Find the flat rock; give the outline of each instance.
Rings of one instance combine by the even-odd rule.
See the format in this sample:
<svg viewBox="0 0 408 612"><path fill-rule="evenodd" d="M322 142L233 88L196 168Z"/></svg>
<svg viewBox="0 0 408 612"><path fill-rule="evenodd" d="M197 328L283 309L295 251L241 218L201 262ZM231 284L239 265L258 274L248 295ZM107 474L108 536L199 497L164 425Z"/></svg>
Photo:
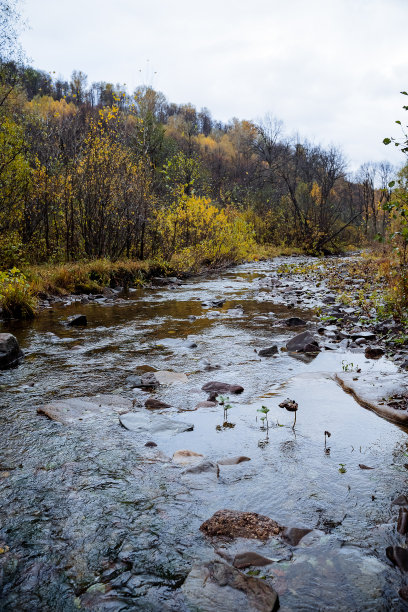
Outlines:
<svg viewBox="0 0 408 612"><path fill-rule="evenodd" d="M265 540L272 536L277 535L281 532L282 528L274 521L266 516L251 512L246 512L227 510L219 510L209 519L200 526L200 530L209 536L222 536L232 538L240 537L245 538Z"/></svg>
<svg viewBox="0 0 408 612"><path fill-rule="evenodd" d="M235 457L229 457L218 460L217 463L220 465L236 465L242 462L250 461L251 460L249 457L243 456L237 456Z"/></svg>
<svg viewBox="0 0 408 612"><path fill-rule="evenodd" d="M356 375L355 373L349 372L335 374L335 379L343 388L347 392L352 394L361 405L372 410L381 416L396 423L408 423L408 410L400 410L387 404L392 400L394 396L406 396L408 392L406 381L406 377L402 374L381 374L373 372Z"/></svg>
<svg viewBox="0 0 408 612"><path fill-rule="evenodd" d="M215 393L221 393L219 394L225 393L238 394L243 392L244 388L239 385L232 385L228 383L219 382L215 381L212 381L207 383L202 386L202 390Z"/></svg>
<svg viewBox="0 0 408 612"><path fill-rule="evenodd" d="M254 552L243 552L235 555L233 562L233 566L238 569L246 568L252 566L263 566L268 565L274 562L274 561L265 557Z"/></svg>
<svg viewBox="0 0 408 612"><path fill-rule="evenodd" d="M86 315L80 314L76 315L74 315L68 318L67 321L67 326L71 327L78 326L86 326L87 324L87 319Z"/></svg>
<svg viewBox="0 0 408 612"><path fill-rule="evenodd" d="M278 353L278 349L277 345L274 345L274 346L267 348L261 349L258 351L258 355L262 357L267 357L272 356Z"/></svg>
<svg viewBox="0 0 408 612"><path fill-rule="evenodd" d="M148 372L144 373L141 377L141 386L154 387L160 385L179 384L188 382L187 374L174 372L164 370L162 371Z"/></svg>
<svg viewBox="0 0 408 612"><path fill-rule="evenodd" d="M308 352L312 353L319 352L319 347L318 343L311 333L306 331L299 334L287 342L286 347L288 351L293 352Z"/></svg>
<svg viewBox="0 0 408 612"><path fill-rule="evenodd" d="M131 431L140 433L159 434L165 433L168 434L175 434L193 430L195 425L181 421L177 421L160 414L153 414L146 410L147 411L131 412L120 415L119 419L122 426Z"/></svg>
<svg viewBox="0 0 408 612"><path fill-rule="evenodd" d="M203 408L212 407L218 406L218 403L214 401L200 401L195 407L195 409Z"/></svg>
<svg viewBox="0 0 408 612"><path fill-rule="evenodd" d="M204 612L230 612L234 610L241 612L273 612L279 608L279 599L277 593L264 580L246 575L222 560L214 560L201 565L194 565L182 587L183 594L189 609Z"/></svg>
<svg viewBox="0 0 408 612"><path fill-rule="evenodd" d="M128 412L132 407L132 401L117 395L100 395L102 396L71 398L53 402L37 408L37 413L46 416L50 419L66 425L97 420L103 416L114 413Z"/></svg>
<svg viewBox="0 0 408 612"><path fill-rule="evenodd" d="M187 465L199 462L203 459L203 455L190 450L185 449L177 451L173 454L172 461L179 465Z"/></svg>
<svg viewBox="0 0 408 612"><path fill-rule="evenodd" d="M359 328L355 328L351 330L350 335L353 340L355 340L361 338L367 340L371 340L375 338L375 333L368 331L364 331L357 329Z"/></svg>
<svg viewBox="0 0 408 612"><path fill-rule="evenodd" d="M6 369L14 367L18 365L19 361L23 356L23 354L20 348L17 340L15 336L11 334L7 333L0 333L0 370Z"/></svg>
<svg viewBox="0 0 408 612"><path fill-rule="evenodd" d="M288 327L306 326L307 322L304 320L298 317L290 317L282 321L283 324Z"/></svg>
<svg viewBox="0 0 408 612"><path fill-rule="evenodd" d="M152 398L148 398L145 402L145 407L149 409L163 409L172 407L170 405L166 403L151 397Z"/></svg>

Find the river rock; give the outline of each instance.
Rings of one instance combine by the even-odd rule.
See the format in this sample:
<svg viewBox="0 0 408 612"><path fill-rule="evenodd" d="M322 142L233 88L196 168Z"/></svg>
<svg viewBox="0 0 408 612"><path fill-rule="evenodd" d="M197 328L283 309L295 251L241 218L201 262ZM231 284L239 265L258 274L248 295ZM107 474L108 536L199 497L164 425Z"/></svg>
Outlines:
<svg viewBox="0 0 408 612"><path fill-rule="evenodd" d="M292 352L296 352L315 353L320 351L318 343L311 333L306 331L299 334L287 342L286 347L288 351Z"/></svg>
<svg viewBox="0 0 408 612"><path fill-rule="evenodd" d="M38 408L36 413L46 416L50 419L61 423L65 425L69 425L84 422L95 421L106 415L114 413L128 412L132 407L132 401L117 395L103 395L90 398L88 397L71 398L64 400L52 402Z"/></svg>
<svg viewBox="0 0 408 612"><path fill-rule="evenodd" d="M145 402L145 407L149 409L163 409L172 407L168 404L157 399L150 397L152 398L148 398Z"/></svg>
<svg viewBox="0 0 408 612"><path fill-rule="evenodd" d="M406 495L400 495L391 502L391 505L403 506L408 505L408 497L407 499Z"/></svg>
<svg viewBox="0 0 408 612"><path fill-rule="evenodd" d="M148 372L144 373L141 377L141 386L152 387L163 385L185 383L188 381L186 374L174 372L164 370L162 371Z"/></svg>
<svg viewBox="0 0 408 612"><path fill-rule="evenodd" d="M204 460L197 464L185 469L182 473L185 474L215 474L218 479L219 473L219 468L218 464L212 461L208 460Z"/></svg>
<svg viewBox="0 0 408 612"><path fill-rule="evenodd" d="M218 403L214 401L210 401L206 400L207 401L202 401L197 404L196 403L195 409L213 407L218 406Z"/></svg>
<svg viewBox="0 0 408 612"><path fill-rule="evenodd" d="M182 450L176 451L173 455L172 459L173 463L180 465L187 465L199 462L203 459L203 455L190 450L184 449L186 450Z"/></svg>
<svg viewBox="0 0 408 612"><path fill-rule="evenodd" d="M160 414L153 414L146 410L147 411L129 412L118 417L123 427L133 432L155 434L175 434L193 430L195 425L181 421L177 421Z"/></svg>
<svg viewBox="0 0 408 612"><path fill-rule="evenodd" d="M306 326L307 322L304 320L298 317L290 317L282 321L283 324L288 327Z"/></svg>
<svg viewBox="0 0 408 612"><path fill-rule="evenodd" d="M375 339L375 333L368 331L362 331L361 328L355 327L357 328L352 329L350 333L350 335L353 340L360 339L370 340Z"/></svg>
<svg viewBox="0 0 408 612"><path fill-rule="evenodd" d="M201 565L194 565L182 587L183 592L188 608L202 612L230 612L234 610L241 612L275 612L279 607L278 594L264 580L246 575L223 561L217 559Z"/></svg>
<svg viewBox="0 0 408 612"><path fill-rule="evenodd" d="M397 525L397 530L400 534L405 535L408 533L408 510L406 507L402 507L399 509L399 513Z"/></svg>
<svg viewBox="0 0 408 612"><path fill-rule="evenodd" d="M233 566L238 569L246 568L252 566L264 566L273 563L273 560L267 558L257 553L251 552L243 552L235 555L233 562Z"/></svg>
<svg viewBox="0 0 408 612"><path fill-rule="evenodd" d="M229 457L221 459L217 462L220 465L236 465L242 462L250 461L251 460L249 457L243 456L237 456L235 457Z"/></svg>
<svg viewBox="0 0 408 612"><path fill-rule="evenodd" d="M408 550L404 548L397 546L388 546L386 552L387 558L403 572L408 572Z"/></svg>
<svg viewBox="0 0 408 612"><path fill-rule="evenodd" d="M71 327L78 326L86 326L87 324L87 319L86 315L80 314L76 315L74 315L68 318L67 321L67 326Z"/></svg>
<svg viewBox="0 0 408 612"><path fill-rule="evenodd" d="M384 351L381 347L375 346L367 346L365 350L365 357L368 359L378 359L382 356L384 355Z"/></svg>
<svg viewBox="0 0 408 612"><path fill-rule="evenodd" d="M381 416L397 423L408 423L408 411L403 409L398 409L388 404L394 396L402 397L406 397L408 392L406 377L402 374L388 374L384 375L374 372L370 372L357 375L352 372L343 372L335 375L335 379L343 388L347 392L352 394L361 405L372 410Z"/></svg>
<svg viewBox="0 0 408 612"><path fill-rule="evenodd" d="M261 349L258 351L258 355L262 357L267 357L272 356L278 353L278 349L277 345L273 345L272 347Z"/></svg>
<svg viewBox="0 0 408 612"><path fill-rule="evenodd" d="M227 510L219 510L209 519L200 526L200 530L209 536L222 536L232 538L240 537L245 538L265 540L272 536L277 535L281 532L282 528L274 521L266 516L251 512L246 512Z"/></svg>
<svg viewBox="0 0 408 612"><path fill-rule="evenodd" d="M293 546L297 546L303 537L310 533L313 529L298 528L294 527L290 528L288 527L283 530L282 536Z"/></svg>
<svg viewBox="0 0 408 612"><path fill-rule="evenodd" d="M221 394L225 393L238 394L242 393L245 389L239 385L232 385L227 383L212 381L207 383L202 386L202 390L214 393Z"/></svg>
<svg viewBox="0 0 408 612"><path fill-rule="evenodd" d="M7 369L14 367L18 365L19 361L23 356L23 354L20 348L17 340L15 336L11 334L7 333L0 333L0 370Z"/></svg>

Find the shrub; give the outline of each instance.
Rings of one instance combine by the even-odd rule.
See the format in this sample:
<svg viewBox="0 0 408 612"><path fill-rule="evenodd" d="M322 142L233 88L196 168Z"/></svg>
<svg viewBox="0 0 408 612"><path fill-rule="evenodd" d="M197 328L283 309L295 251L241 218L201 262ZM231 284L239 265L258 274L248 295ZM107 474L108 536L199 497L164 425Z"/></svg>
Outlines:
<svg viewBox="0 0 408 612"><path fill-rule="evenodd" d="M35 316L37 303L29 284L24 274L16 268L12 268L11 270L0 272L0 305L2 309L2 313L5 318L29 319Z"/></svg>

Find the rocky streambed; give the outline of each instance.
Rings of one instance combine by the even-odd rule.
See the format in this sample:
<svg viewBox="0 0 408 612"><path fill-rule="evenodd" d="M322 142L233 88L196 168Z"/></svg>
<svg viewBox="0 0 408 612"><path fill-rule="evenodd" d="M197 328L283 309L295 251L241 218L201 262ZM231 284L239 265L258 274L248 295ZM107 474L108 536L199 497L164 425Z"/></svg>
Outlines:
<svg viewBox="0 0 408 612"><path fill-rule="evenodd" d="M397 322L379 322L356 305L342 302L327 274L320 273L318 264L306 258L279 258L273 261L246 264L222 273L181 282L160 279L143 290L47 302L41 316L32 323L4 323L0 332L15 335L25 355L19 366L0 372L1 397L0 420L0 610L143 610L193 611L202 610L389 610L405 610L408 561L406 551L408 442L406 425L406 384L403 345L391 342L399 331ZM343 261L331 260L331 272L348 281ZM362 283L350 278L351 293L361 295ZM79 324L72 323L78 315L85 315ZM296 413L279 405L297 407Z"/></svg>

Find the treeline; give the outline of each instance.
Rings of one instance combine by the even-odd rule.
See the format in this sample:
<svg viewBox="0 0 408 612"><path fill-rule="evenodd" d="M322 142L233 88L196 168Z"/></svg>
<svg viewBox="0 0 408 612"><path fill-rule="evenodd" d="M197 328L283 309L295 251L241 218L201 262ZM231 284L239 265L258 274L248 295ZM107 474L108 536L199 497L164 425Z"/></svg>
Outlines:
<svg viewBox="0 0 408 612"><path fill-rule="evenodd" d="M88 85L86 75L76 70L68 82L42 71L10 62L1 62L0 69L0 261L3 269L23 262L70 261L86 258L154 258L169 261L176 256L183 257L192 268L200 262L213 263L244 257L254 243L294 246L319 254L345 244L356 243L383 230L389 220L380 203L389 198L390 165L365 164L353 181L349 178L342 154L335 148L325 149L308 142L283 138L280 122L268 117L260 123L234 119L227 124L214 120L207 109L198 110L190 104L179 105L168 102L163 94L143 85L130 96L124 86L103 82ZM378 176L384 189L377 189Z"/></svg>

